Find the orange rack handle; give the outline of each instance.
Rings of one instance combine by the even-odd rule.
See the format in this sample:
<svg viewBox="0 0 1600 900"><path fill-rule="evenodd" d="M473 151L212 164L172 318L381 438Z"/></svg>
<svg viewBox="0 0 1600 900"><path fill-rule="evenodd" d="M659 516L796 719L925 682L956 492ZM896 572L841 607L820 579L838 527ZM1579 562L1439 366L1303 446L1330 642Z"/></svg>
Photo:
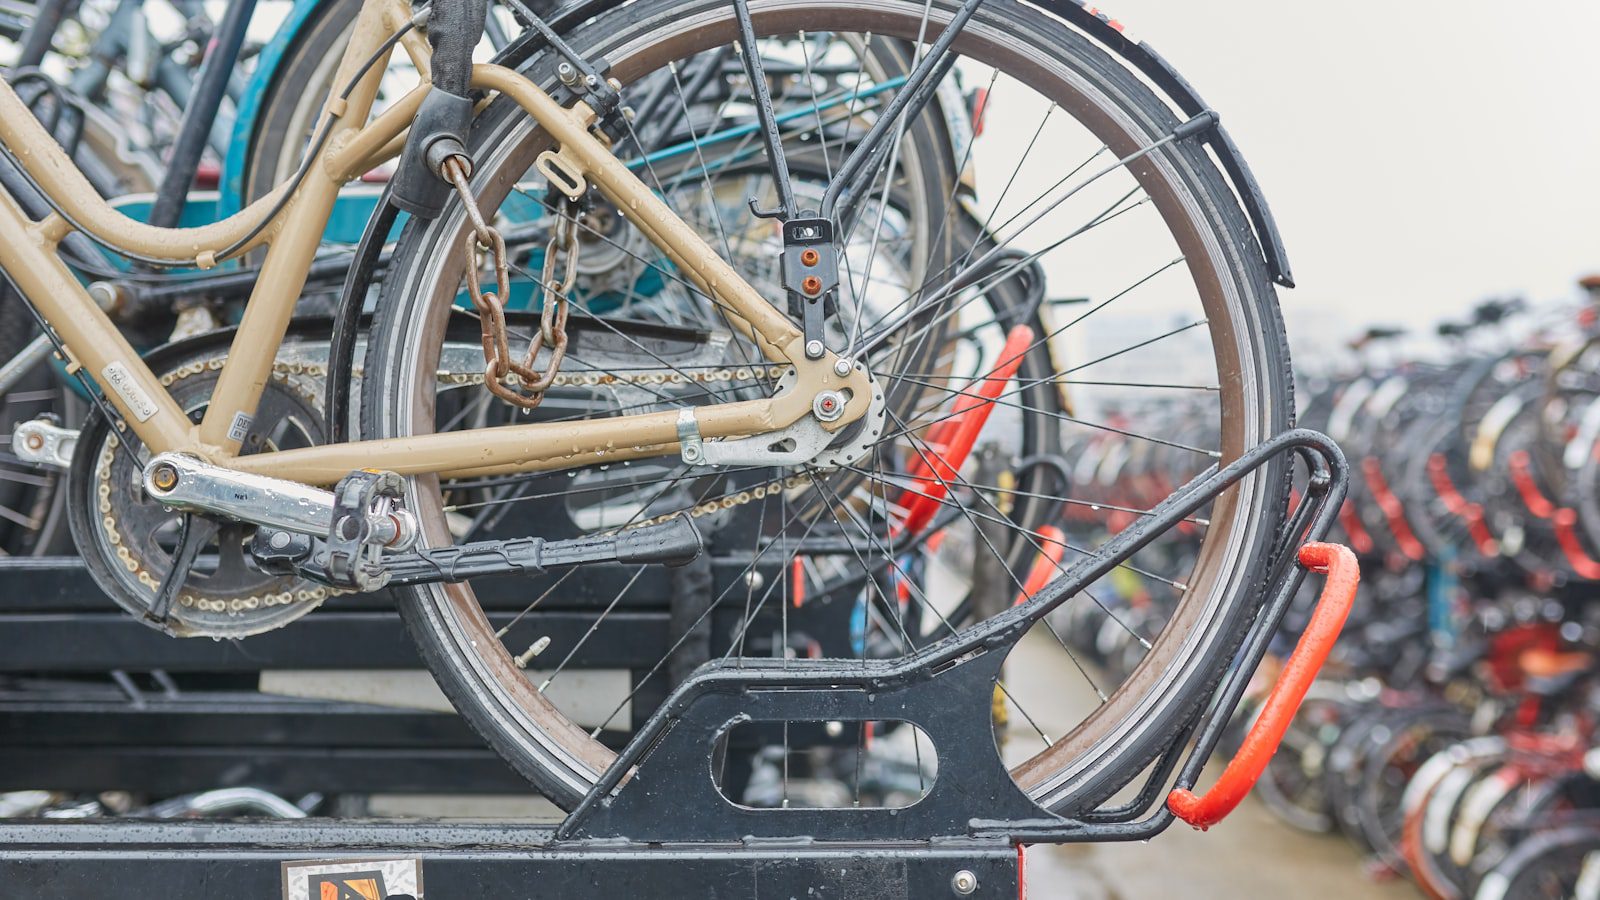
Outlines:
<svg viewBox="0 0 1600 900"><path fill-rule="evenodd" d="M977 383L962 390L953 413L932 426L925 441L927 453L918 453L909 473L915 483L902 491L901 502L904 512L899 522L891 527L891 534L918 534L943 506L952 483L959 481L959 471L967 459L997 402L1009 386L1034 342L1036 332L1028 325L1019 325L1012 328L1000 353L1000 363Z"/></svg>
<svg viewBox="0 0 1600 900"><path fill-rule="evenodd" d="M1347 547L1337 544L1314 542L1301 547L1298 557L1301 566L1328 575L1313 615L1243 743L1214 786L1200 796L1185 788L1172 790L1166 804L1177 817L1202 831L1216 824L1233 811L1253 787L1282 740L1300 704L1337 640L1353 603L1360 575L1356 555Z"/></svg>

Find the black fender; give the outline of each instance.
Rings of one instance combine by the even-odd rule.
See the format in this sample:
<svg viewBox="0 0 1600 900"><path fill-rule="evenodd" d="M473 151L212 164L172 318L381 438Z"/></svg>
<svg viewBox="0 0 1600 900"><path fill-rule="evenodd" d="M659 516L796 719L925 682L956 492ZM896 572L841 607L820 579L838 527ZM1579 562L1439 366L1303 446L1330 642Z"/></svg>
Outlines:
<svg viewBox="0 0 1600 900"><path fill-rule="evenodd" d="M1128 38L1120 22L1081 0L1045 0L1041 5L1059 15L1146 77L1186 119L1210 110L1194 88L1150 44ZM1222 126L1219 120L1198 138L1211 147L1219 164L1237 195L1252 225L1274 283L1293 288L1294 281L1278 227L1259 184L1232 138Z"/></svg>
<svg viewBox="0 0 1600 900"><path fill-rule="evenodd" d="M363 305L378 265L385 238L394 221L396 212L387 189L364 233L334 313L326 401L327 427L331 442L348 440L351 369ZM1121 23L1081 0L1035 0L1038 5L1076 27L1145 77L1186 120L1210 111L1195 89L1150 44L1128 38ZM1279 229L1256 178L1214 111L1211 126L1194 137L1209 145L1236 194L1254 230L1273 282L1285 287L1295 286ZM589 19L624 5L631 0L576 0L545 15L545 20L558 35ZM516 70L547 46L547 40L535 29L524 30L491 61Z"/></svg>

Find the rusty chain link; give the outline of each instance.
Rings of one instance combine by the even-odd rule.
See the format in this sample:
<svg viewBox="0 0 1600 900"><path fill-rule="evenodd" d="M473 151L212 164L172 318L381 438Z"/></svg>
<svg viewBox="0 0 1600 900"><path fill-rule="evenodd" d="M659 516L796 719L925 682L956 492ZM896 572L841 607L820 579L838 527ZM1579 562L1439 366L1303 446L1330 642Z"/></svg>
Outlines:
<svg viewBox="0 0 1600 900"><path fill-rule="evenodd" d="M579 249L576 230L576 203L564 200L555 211L555 225L546 251L540 287L544 297L540 330L533 335L520 362L513 357L507 337L504 300L509 294L509 270L504 239L497 229L486 221L469 187L467 163L459 157L450 157L441 169L454 186L465 207L474 232L467 237L468 263L466 277L470 298L479 316L485 360L485 386L494 396L524 409L532 409L540 404L546 391L554 382L567 349L568 298L576 280ZM494 290L484 291L480 279L481 255L486 249L493 258ZM543 372L534 369L536 355L547 346L551 356ZM565 256L565 271L559 282L556 277L558 256ZM515 375L516 383L508 383L507 375Z"/></svg>

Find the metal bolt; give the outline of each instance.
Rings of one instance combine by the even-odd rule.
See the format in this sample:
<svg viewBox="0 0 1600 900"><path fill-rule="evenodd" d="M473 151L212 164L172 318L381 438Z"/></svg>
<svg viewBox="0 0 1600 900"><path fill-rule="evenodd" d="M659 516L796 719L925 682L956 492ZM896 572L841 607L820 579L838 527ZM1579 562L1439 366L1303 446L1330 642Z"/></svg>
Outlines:
<svg viewBox="0 0 1600 900"><path fill-rule="evenodd" d="M684 445L681 450L681 455L684 460L690 462L698 461L700 457L700 448L693 445Z"/></svg>
<svg viewBox="0 0 1600 900"><path fill-rule="evenodd" d="M818 264L820 256L817 250L809 248L802 251L800 255L800 259L803 265L810 267Z"/></svg>
<svg viewBox="0 0 1600 900"><path fill-rule="evenodd" d="M43 436L37 433L28 433L25 438L25 443L28 448L32 450L39 450L43 448L44 444L44 440Z"/></svg>
<svg viewBox="0 0 1600 900"><path fill-rule="evenodd" d="M810 340L805 347L805 352L807 357L813 359L819 358L823 355L825 348L821 340Z"/></svg>
<svg viewBox="0 0 1600 900"><path fill-rule="evenodd" d="M822 289L822 281L820 277L814 275L810 275L802 279L801 286L802 293L808 296L814 297L820 293Z"/></svg>
<svg viewBox="0 0 1600 900"><path fill-rule="evenodd" d="M836 362L834 366L834 371L837 376L841 377L845 377L849 375L852 367L852 364L849 359L840 357Z"/></svg>
<svg viewBox="0 0 1600 900"><path fill-rule="evenodd" d="M818 420L828 422L837 420L843 413L846 402L840 393L833 391L823 391L814 396L813 413Z"/></svg>
<svg viewBox="0 0 1600 900"><path fill-rule="evenodd" d="M561 62L557 68L558 79L565 85L570 87L577 82L578 74L575 68L568 62Z"/></svg>
<svg viewBox="0 0 1600 900"><path fill-rule="evenodd" d="M760 590L764 585L764 578L760 572L752 570L745 575L745 579L747 586L750 590Z"/></svg>
<svg viewBox="0 0 1600 900"><path fill-rule="evenodd" d="M843 723L836 720L826 722L825 729L826 734L830 737L839 737L843 732Z"/></svg>
<svg viewBox="0 0 1600 900"><path fill-rule="evenodd" d="M177 485L179 478L177 470L171 464L163 463L152 472L151 481L156 488L163 491L169 491Z"/></svg>
<svg viewBox="0 0 1600 900"><path fill-rule="evenodd" d="M978 889L978 878L972 871L963 869L957 872L952 876L951 883L952 890L958 895L965 896L973 894Z"/></svg>
<svg viewBox="0 0 1600 900"><path fill-rule="evenodd" d="M281 550L289 545L291 538L287 532L278 531L273 533L269 539L269 543L272 548Z"/></svg>

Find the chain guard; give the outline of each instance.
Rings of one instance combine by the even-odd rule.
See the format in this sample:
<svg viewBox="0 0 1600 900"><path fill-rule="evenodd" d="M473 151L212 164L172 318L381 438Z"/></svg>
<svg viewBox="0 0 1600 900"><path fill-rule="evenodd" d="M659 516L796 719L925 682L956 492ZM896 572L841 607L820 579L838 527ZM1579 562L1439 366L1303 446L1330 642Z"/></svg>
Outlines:
<svg viewBox="0 0 1600 900"><path fill-rule="evenodd" d="M68 511L73 537L99 588L140 621L178 637L240 638L279 628L303 616L338 591L297 577L263 573L245 564L245 545L254 529L235 523L222 523L178 593L165 627L144 617L172 565L172 545L181 516L144 496L140 472L149 455L136 436L97 413L91 414L82 431L69 478ZM321 404L323 379L293 365L276 365L244 440L243 454L325 442ZM227 350L224 346L180 357L156 370L163 384L193 418L204 410Z"/></svg>

